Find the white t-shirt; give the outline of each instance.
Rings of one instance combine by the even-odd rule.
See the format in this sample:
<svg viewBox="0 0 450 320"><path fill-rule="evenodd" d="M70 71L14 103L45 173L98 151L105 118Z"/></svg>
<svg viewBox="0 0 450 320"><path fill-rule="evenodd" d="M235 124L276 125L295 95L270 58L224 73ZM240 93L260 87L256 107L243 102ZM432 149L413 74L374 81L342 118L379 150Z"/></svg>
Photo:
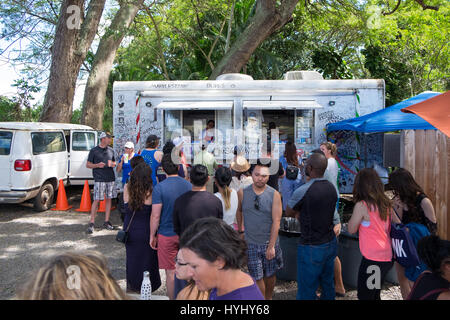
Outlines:
<svg viewBox="0 0 450 320"><path fill-rule="evenodd" d="M223 198L220 192L215 193L215 196L219 198L221 200L223 209L223 219L228 225L232 225L235 221L236 213L238 205L238 199L237 192L233 189L231 189L230 202L230 207L227 211L225 208L225 203Z"/></svg>
<svg viewBox="0 0 450 320"><path fill-rule="evenodd" d="M324 178L325 178L334 185L339 197L338 181L337 183L338 176L338 172L339 168L337 162L334 158L330 157L328 160L327 168L324 174Z"/></svg>
<svg viewBox="0 0 450 320"><path fill-rule="evenodd" d="M251 176L248 176L242 175L240 180L236 177L232 177L232 180L229 186L231 188L237 191L246 187L252 184L253 184L253 180Z"/></svg>

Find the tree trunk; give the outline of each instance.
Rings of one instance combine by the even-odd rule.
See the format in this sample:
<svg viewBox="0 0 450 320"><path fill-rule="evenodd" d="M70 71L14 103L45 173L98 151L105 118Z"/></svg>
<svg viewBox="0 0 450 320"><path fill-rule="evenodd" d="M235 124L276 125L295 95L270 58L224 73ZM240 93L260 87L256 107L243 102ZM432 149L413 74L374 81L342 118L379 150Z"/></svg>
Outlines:
<svg viewBox="0 0 450 320"><path fill-rule="evenodd" d="M43 111L39 121L50 122L70 122L72 114L72 108L77 79L81 65L85 59L91 44L95 36L105 4L105 0L94 0L90 1L86 16L84 17L84 0L65 0L61 6L60 16L56 29L54 42L51 49L52 59L49 82L44 100ZM75 24L79 21L78 25Z"/></svg>
<svg viewBox="0 0 450 320"><path fill-rule="evenodd" d="M290 20L298 0L283 0L277 8L276 1L270 0L258 0L255 13L247 27L233 44L230 49L216 66L212 72L209 78L214 79L220 75L226 73L236 73L241 71L250 58L253 53L263 41L276 31L282 27Z"/></svg>
<svg viewBox="0 0 450 320"><path fill-rule="evenodd" d="M103 115L105 104L106 93L110 74L116 53L129 27L143 3L143 0L137 1L125 1L121 3L120 8L117 12L109 28L101 39L96 53L94 59L85 90L83 102L83 110L81 120L82 124L88 125L96 129L101 130L103 126Z"/></svg>

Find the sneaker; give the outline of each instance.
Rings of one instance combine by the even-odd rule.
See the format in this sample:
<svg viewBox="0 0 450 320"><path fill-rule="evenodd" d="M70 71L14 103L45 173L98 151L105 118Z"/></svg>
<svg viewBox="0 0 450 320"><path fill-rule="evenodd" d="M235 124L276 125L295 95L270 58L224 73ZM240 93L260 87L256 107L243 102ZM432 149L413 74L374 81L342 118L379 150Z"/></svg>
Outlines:
<svg viewBox="0 0 450 320"><path fill-rule="evenodd" d="M108 230L114 230L114 227L112 225L109 221L105 221L105 223L103 225L104 228Z"/></svg>
<svg viewBox="0 0 450 320"><path fill-rule="evenodd" d="M88 228L86 232L88 234L92 234L94 231L94 223L89 223Z"/></svg>

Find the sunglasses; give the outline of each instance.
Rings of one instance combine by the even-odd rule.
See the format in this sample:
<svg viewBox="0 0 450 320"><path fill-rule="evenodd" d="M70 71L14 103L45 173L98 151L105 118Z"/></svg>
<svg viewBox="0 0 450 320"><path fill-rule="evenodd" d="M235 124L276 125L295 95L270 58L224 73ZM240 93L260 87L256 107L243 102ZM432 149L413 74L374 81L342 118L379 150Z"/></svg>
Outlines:
<svg viewBox="0 0 450 320"><path fill-rule="evenodd" d="M256 195L255 198L254 203L254 207L256 210L260 210L260 200L259 195Z"/></svg>

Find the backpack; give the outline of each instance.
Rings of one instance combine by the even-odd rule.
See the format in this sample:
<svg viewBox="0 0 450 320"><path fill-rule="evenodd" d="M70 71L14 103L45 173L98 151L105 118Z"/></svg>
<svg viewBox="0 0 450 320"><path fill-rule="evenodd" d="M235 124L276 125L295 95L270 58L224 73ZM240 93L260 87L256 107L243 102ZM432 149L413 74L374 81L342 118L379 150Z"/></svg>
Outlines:
<svg viewBox="0 0 450 320"><path fill-rule="evenodd" d="M299 170L299 168L295 166L291 165L288 165L286 168L286 178L290 180L296 180L298 176Z"/></svg>

